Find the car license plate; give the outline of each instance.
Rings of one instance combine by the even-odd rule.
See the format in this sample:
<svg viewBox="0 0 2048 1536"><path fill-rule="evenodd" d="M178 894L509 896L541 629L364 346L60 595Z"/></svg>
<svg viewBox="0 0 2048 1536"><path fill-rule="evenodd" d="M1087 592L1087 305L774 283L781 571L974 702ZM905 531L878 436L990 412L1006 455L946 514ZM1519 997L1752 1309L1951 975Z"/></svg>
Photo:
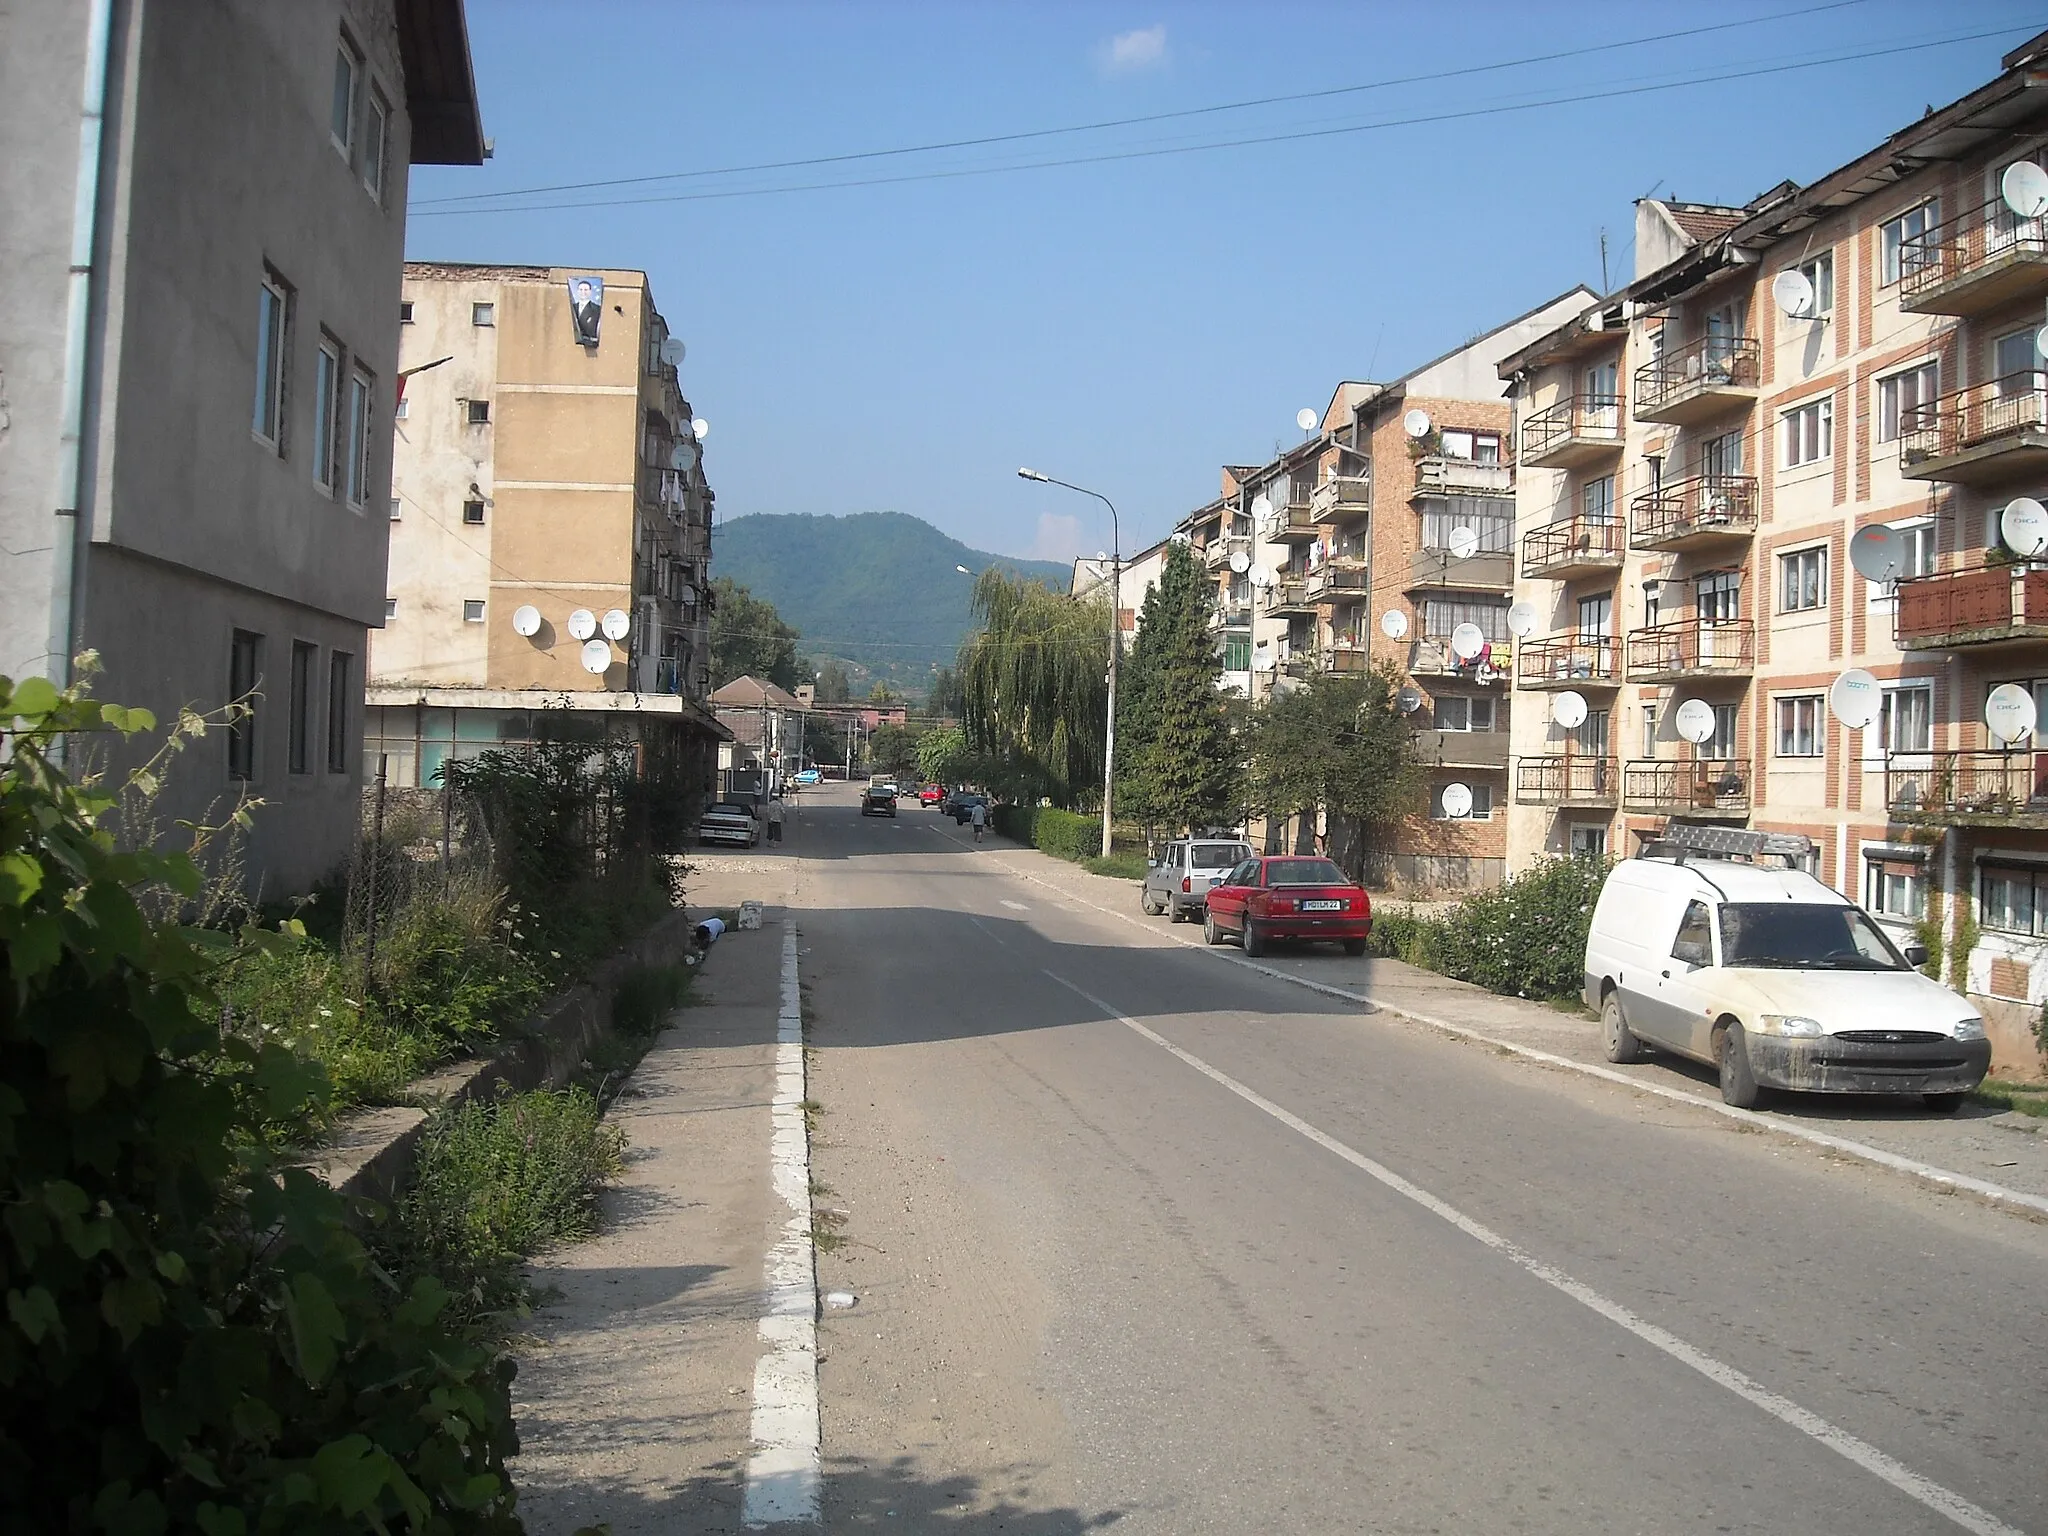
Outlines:
<svg viewBox="0 0 2048 1536"><path fill-rule="evenodd" d="M1343 902L1335 899L1307 899L1300 903L1301 910L1313 912L1331 912L1343 910Z"/></svg>

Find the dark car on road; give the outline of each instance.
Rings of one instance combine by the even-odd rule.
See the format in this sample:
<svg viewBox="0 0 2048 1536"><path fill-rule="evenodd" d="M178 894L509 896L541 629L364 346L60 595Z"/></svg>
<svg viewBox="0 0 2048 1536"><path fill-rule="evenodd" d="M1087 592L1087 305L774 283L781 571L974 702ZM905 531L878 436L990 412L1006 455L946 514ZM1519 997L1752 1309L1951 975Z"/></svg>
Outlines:
<svg viewBox="0 0 2048 1536"><path fill-rule="evenodd" d="M1351 955L1362 954L1372 927L1368 894L1327 858L1295 855L1256 857L1242 861L1207 893L1204 939L1213 946L1235 936L1248 956L1259 956L1273 940L1336 941Z"/></svg>
<svg viewBox="0 0 2048 1536"><path fill-rule="evenodd" d="M989 803L988 796L973 792L961 791L949 796L941 808L952 815L957 825L963 825L970 821L975 806L987 807Z"/></svg>
<svg viewBox="0 0 2048 1536"><path fill-rule="evenodd" d="M864 789L859 812L863 816L884 815L894 818L897 814L896 794L893 785L873 784Z"/></svg>

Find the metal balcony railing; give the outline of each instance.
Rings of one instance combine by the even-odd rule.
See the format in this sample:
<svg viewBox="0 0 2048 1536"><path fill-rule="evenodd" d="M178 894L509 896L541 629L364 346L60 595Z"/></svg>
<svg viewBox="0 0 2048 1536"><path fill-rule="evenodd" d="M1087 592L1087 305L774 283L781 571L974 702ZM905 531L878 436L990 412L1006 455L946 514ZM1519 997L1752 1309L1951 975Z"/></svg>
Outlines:
<svg viewBox="0 0 2048 1536"><path fill-rule="evenodd" d="M1370 654L1363 641L1338 641L1319 652L1322 668L1326 673L1356 673L1370 670Z"/></svg>
<svg viewBox="0 0 2048 1536"><path fill-rule="evenodd" d="M1619 396L1593 395L1572 395L1527 418L1522 427L1521 458L1527 463L1552 462L1573 451L1620 449L1623 437Z"/></svg>
<svg viewBox="0 0 2048 1536"><path fill-rule="evenodd" d="M1307 505L1278 508L1266 519L1262 529L1263 536L1271 542L1317 536L1317 529L1312 521Z"/></svg>
<svg viewBox="0 0 2048 1536"><path fill-rule="evenodd" d="M1754 670L1754 628L1752 620L1709 621L1686 620L1630 630L1627 637L1627 675L1631 681L1655 681L1702 675L1744 675Z"/></svg>
<svg viewBox="0 0 2048 1536"><path fill-rule="evenodd" d="M1901 470L1919 478L1947 478L1940 472L1958 460L1980 461L2016 447L2040 448L2044 426L2048 426L2048 372L2028 369L1939 396L1903 414L1900 436Z"/></svg>
<svg viewBox="0 0 2048 1536"><path fill-rule="evenodd" d="M1529 531L1523 538L1521 575L1531 579L1558 579L1572 573L1617 567L1622 563L1623 525L1617 517L1597 518L1579 515Z"/></svg>
<svg viewBox="0 0 2048 1536"><path fill-rule="evenodd" d="M1892 818L1903 823L2022 825L2048 823L2048 753L2036 750L1963 750L1919 753L1888 753L1885 760L1885 801Z"/></svg>
<svg viewBox="0 0 2048 1536"><path fill-rule="evenodd" d="M1518 686L1558 690L1583 686L1616 686L1621 682L1619 641L1612 637L1559 636L1525 642L1519 647L1517 672Z"/></svg>
<svg viewBox="0 0 2048 1536"><path fill-rule="evenodd" d="M1635 415L1642 420L1658 420L1688 403L1731 391L1748 393L1756 391L1760 377L1760 345L1754 337L1706 335L1679 346L1635 370Z"/></svg>
<svg viewBox="0 0 2048 1536"><path fill-rule="evenodd" d="M2048 286L2048 219L2017 217L2001 197L1962 212L1901 243L1899 304L1905 311L1969 315Z"/></svg>
<svg viewBox="0 0 2048 1536"><path fill-rule="evenodd" d="M1670 482L1634 498L1630 504L1629 545L1636 550L1675 549L1721 537L1752 535L1757 526L1757 479L1743 475L1700 475Z"/></svg>
<svg viewBox="0 0 2048 1536"><path fill-rule="evenodd" d="M1751 769L1747 759L1694 758L1673 760L1637 760L1624 764L1622 806L1628 810L1661 812L1669 815L1746 816L1751 808Z"/></svg>
<svg viewBox="0 0 2048 1536"><path fill-rule="evenodd" d="M1413 497L1451 495L1512 496L1514 488L1514 470L1511 464L1486 463L1438 454L1423 456L1415 461Z"/></svg>
<svg viewBox="0 0 2048 1536"><path fill-rule="evenodd" d="M1894 618L1896 642L1901 649L1917 650L1972 646L2026 638L2048 638L2048 570L2026 565L1984 566L1901 580Z"/></svg>
<svg viewBox="0 0 2048 1536"><path fill-rule="evenodd" d="M1373 479L1368 475L1331 476L1314 487L1309 499L1310 514L1313 521L1326 522L1335 518L1367 515L1372 510Z"/></svg>
<svg viewBox="0 0 2048 1536"><path fill-rule="evenodd" d="M1618 801L1621 777L1615 757L1568 754L1521 758L1515 765L1515 797L1518 803L1541 805L1613 805Z"/></svg>
<svg viewBox="0 0 2048 1536"><path fill-rule="evenodd" d="M1309 602L1339 602L1364 600L1370 593L1370 578L1368 572L1348 563L1343 566L1326 564L1310 574L1306 584L1306 596Z"/></svg>

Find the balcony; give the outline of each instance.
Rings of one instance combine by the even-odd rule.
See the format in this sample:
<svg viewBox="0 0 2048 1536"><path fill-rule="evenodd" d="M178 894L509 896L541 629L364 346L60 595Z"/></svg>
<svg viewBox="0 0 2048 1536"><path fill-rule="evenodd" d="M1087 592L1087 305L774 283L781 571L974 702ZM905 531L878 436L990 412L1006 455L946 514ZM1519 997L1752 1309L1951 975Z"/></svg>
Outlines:
<svg viewBox="0 0 2048 1536"><path fill-rule="evenodd" d="M1489 649L1482 651L1480 657L1468 662L1457 657L1447 637L1423 637L1410 642L1407 670L1414 676L1431 676L1489 683L1508 668L1510 661L1510 643L1505 640L1489 642Z"/></svg>
<svg viewBox="0 0 2048 1536"><path fill-rule="evenodd" d="M1312 522L1308 506L1304 503L1275 510L1266 519L1261 530L1263 537L1270 542L1304 542L1319 537L1316 525Z"/></svg>
<svg viewBox="0 0 2048 1536"><path fill-rule="evenodd" d="M1235 629L1247 629L1251 626L1253 615L1250 602L1220 603L1210 611L1207 628L1212 631L1218 632Z"/></svg>
<svg viewBox="0 0 2048 1536"><path fill-rule="evenodd" d="M1412 558L1410 578L1404 586L1405 591L1415 593L1439 590L1479 591L1503 594L1512 590L1515 579L1513 557L1509 551L1480 551L1461 560L1442 549L1424 548Z"/></svg>
<svg viewBox="0 0 2048 1536"><path fill-rule="evenodd" d="M1735 407L1753 404L1760 390L1760 345L1754 337L1708 335L1685 344L1635 370L1635 412L1636 420L1686 425L1703 420Z"/></svg>
<svg viewBox="0 0 2048 1536"><path fill-rule="evenodd" d="M1618 805L1621 777L1615 758L1565 754L1519 758L1515 765L1514 797L1518 804L1585 809L1613 809Z"/></svg>
<svg viewBox="0 0 2048 1536"><path fill-rule="evenodd" d="M1414 464L1414 485L1410 499L1432 496L1442 497L1456 495L1511 497L1514 493L1514 472L1511 464L1486 463L1434 454L1418 458Z"/></svg>
<svg viewBox="0 0 2048 1536"><path fill-rule="evenodd" d="M1680 760L1637 760L1623 765L1622 806L1626 811L1656 813L1672 817L1712 819L1746 818L1750 810L1751 772L1748 760L1695 758Z"/></svg>
<svg viewBox="0 0 2048 1536"><path fill-rule="evenodd" d="M1574 395L1528 417L1523 424L1520 461L1527 466L1543 468L1573 468L1618 454L1624 443L1619 397Z"/></svg>
<svg viewBox="0 0 2048 1536"><path fill-rule="evenodd" d="M1425 729L1419 733L1418 750L1425 760L1433 750L1435 757L1435 766L1464 769L1486 769L1505 771L1508 759L1508 732L1504 730L1482 731L1444 731Z"/></svg>
<svg viewBox="0 0 2048 1536"><path fill-rule="evenodd" d="M1528 579L1569 580L1619 570L1623 560L1621 522L1614 518L1598 519L1578 515L1531 531L1523 537L1521 575Z"/></svg>
<svg viewBox="0 0 2048 1536"><path fill-rule="evenodd" d="M1367 476L1334 476L1315 486L1309 497L1309 513L1312 522L1320 525L1351 518L1369 516L1372 506L1372 479Z"/></svg>
<svg viewBox="0 0 2048 1536"><path fill-rule="evenodd" d="M1224 536L1211 539L1202 549L1203 564L1206 570L1214 574L1228 568L1231 554L1243 552L1249 561L1253 554L1251 539L1247 536Z"/></svg>
<svg viewBox="0 0 2048 1536"><path fill-rule="evenodd" d="M2027 370L1944 395L1922 405L1900 426L1901 473L1908 478L1970 484L2039 473L2048 466L2048 392L2048 373Z"/></svg>
<svg viewBox="0 0 2048 1536"><path fill-rule="evenodd" d="M1370 577L1368 571L1348 562L1343 565L1327 564L1312 573L1306 582L1306 596L1309 603L1324 604L1365 601L1370 595Z"/></svg>
<svg viewBox="0 0 2048 1536"><path fill-rule="evenodd" d="M1973 568L1900 581L1894 622L1896 645L1906 651L1961 648L2048 639L2048 568L2016 565Z"/></svg>
<svg viewBox="0 0 2048 1536"><path fill-rule="evenodd" d="M2048 829L2048 755L2034 751L1967 750L1920 753L1888 753L1885 763L1885 799L1891 821L1902 824Z"/></svg>
<svg viewBox="0 0 2048 1536"><path fill-rule="evenodd" d="M1757 482L1754 477L1738 475L1701 475L1665 484L1658 489L1634 498L1630 507L1629 546L1636 551L1683 551L1751 537L1757 529Z"/></svg>
<svg viewBox="0 0 2048 1536"><path fill-rule="evenodd" d="M1326 673L1362 673L1370 670L1370 655L1363 642L1347 642L1339 641L1319 652L1321 670Z"/></svg>
<svg viewBox="0 0 2048 1536"><path fill-rule="evenodd" d="M1306 580L1300 576L1278 578L1268 589L1264 612L1271 616L1294 615L1313 615L1317 605L1308 598Z"/></svg>
<svg viewBox="0 0 2048 1536"><path fill-rule="evenodd" d="M2019 219L2000 198L1963 212L1904 243L1901 249L1899 306L1902 311L1969 317L2048 291L2048 220Z"/></svg>
<svg viewBox="0 0 2048 1536"><path fill-rule="evenodd" d="M1689 620L1630 630L1627 637L1626 679L1633 682L1668 682L1702 678L1742 678L1754 670L1754 622L1745 619L1719 622Z"/></svg>
<svg viewBox="0 0 2048 1536"><path fill-rule="evenodd" d="M1621 682L1620 643L1611 636L1583 638L1570 635L1523 642L1517 653L1517 682L1521 688L1556 691L1574 689L1618 687Z"/></svg>

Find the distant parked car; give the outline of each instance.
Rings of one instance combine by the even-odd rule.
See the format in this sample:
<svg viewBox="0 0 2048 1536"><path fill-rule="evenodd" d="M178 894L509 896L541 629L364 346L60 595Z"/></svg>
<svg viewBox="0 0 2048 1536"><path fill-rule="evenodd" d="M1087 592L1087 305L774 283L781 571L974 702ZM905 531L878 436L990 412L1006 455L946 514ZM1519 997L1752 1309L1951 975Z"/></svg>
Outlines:
<svg viewBox="0 0 2048 1536"><path fill-rule="evenodd" d="M1368 894L1327 858L1304 856L1270 856L1245 859L1210 889L1206 900L1205 941L1213 946L1235 936L1249 957L1263 954L1269 942L1276 939L1337 941L1349 955L1362 954L1372 926Z"/></svg>
<svg viewBox="0 0 2048 1536"><path fill-rule="evenodd" d="M752 806L741 800L727 799L714 803L700 817L699 840L703 843L721 843L746 847L756 846L761 838L761 823Z"/></svg>
<svg viewBox="0 0 2048 1536"><path fill-rule="evenodd" d="M798 772L794 777L794 781L799 785L809 786L819 783L822 777L820 771L814 768L807 768Z"/></svg>
<svg viewBox="0 0 2048 1536"><path fill-rule="evenodd" d="M957 825L963 825L970 821L975 806L989 807L988 796L974 792L961 791L951 796L944 804L943 808L951 813Z"/></svg>
<svg viewBox="0 0 2048 1536"><path fill-rule="evenodd" d="M871 784L863 793L860 809L861 816L884 815L894 818L897 814L896 796L893 785Z"/></svg>
<svg viewBox="0 0 2048 1536"><path fill-rule="evenodd" d="M918 791L918 797L921 807L928 809L935 807L945 798L945 790L938 784L926 784Z"/></svg>
<svg viewBox="0 0 2048 1536"><path fill-rule="evenodd" d="M1175 923L1202 913L1209 889L1238 864L1254 855L1250 844L1236 840L1194 838L1169 841L1149 864L1141 890L1141 910L1153 917L1167 912Z"/></svg>

